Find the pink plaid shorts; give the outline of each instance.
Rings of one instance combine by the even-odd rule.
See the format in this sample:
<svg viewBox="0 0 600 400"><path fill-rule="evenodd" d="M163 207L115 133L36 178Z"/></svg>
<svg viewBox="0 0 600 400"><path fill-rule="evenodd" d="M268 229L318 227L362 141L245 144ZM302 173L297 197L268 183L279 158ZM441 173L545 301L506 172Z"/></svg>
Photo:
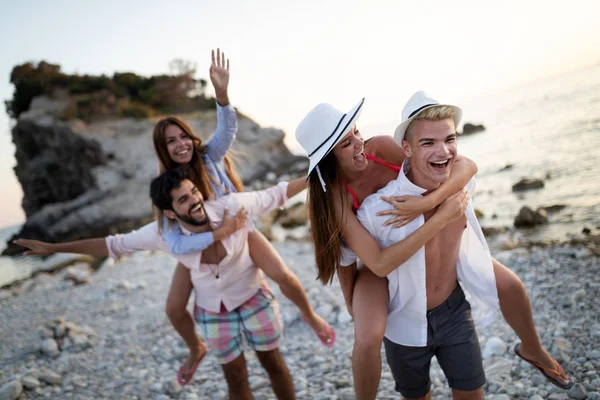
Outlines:
<svg viewBox="0 0 600 400"><path fill-rule="evenodd" d="M215 313L198 307L194 308L194 316L201 329L203 337L211 351L221 364L226 364L237 358L243 351L243 343L244 339L251 348L256 351L269 351L278 348L282 335L283 326L280 314L279 305L274 296L265 282L254 296L237 308L229 312L222 307L221 312Z"/></svg>

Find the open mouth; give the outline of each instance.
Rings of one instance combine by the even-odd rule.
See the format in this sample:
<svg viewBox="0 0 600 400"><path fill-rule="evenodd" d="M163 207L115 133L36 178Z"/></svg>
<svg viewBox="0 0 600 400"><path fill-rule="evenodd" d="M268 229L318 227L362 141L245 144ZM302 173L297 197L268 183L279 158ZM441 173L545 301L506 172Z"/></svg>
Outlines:
<svg viewBox="0 0 600 400"><path fill-rule="evenodd" d="M366 157L363 151L355 156L353 158L354 161L360 164L364 163L366 161Z"/></svg>
<svg viewBox="0 0 600 400"><path fill-rule="evenodd" d="M189 212L190 215L195 214L201 216L204 214L202 202L199 202L190 209Z"/></svg>
<svg viewBox="0 0 600 400"><path fill-rule="evenodd" d="M448 159L446 160L429 162L430 166L435 169L440 171L444 171L448 166L451 160L452 159Z"/></svg>
<svg viewBox="0 0 600 400"><path fill-rule="evenodd" d="M187 149L174 153L178 156L182 156L185 155L190 151Z"/></svg>

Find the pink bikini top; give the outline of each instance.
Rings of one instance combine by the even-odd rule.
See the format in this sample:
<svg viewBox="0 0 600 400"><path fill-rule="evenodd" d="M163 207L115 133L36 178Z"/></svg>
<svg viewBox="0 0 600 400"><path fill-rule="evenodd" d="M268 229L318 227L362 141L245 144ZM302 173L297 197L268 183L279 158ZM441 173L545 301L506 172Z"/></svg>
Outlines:
<svg viewBox="0 0 600 400"><path fill-rule="evenodd" d="M399 173L401 171L401 167L396 165L390 164L378 159L375 157L365 153L366 158L375 162L379 164L389 168L395 172ZM360 206L358 202L355 192L342 181L340 181L341 185L348 191L353 198L353 202L352 209L355 214Z"/></svg>

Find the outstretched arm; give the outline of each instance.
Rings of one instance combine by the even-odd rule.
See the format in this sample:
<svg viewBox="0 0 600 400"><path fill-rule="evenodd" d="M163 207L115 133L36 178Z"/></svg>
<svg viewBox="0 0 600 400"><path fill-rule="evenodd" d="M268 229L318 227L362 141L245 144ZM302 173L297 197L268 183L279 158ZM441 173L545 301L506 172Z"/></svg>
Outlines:
<svg viewBox="0 0 600 400"><path fill-rule="evenodd" d="M384 277L404 263L449 223L462 215L469 201L469 197L467 191L459 191L448 198L431 218L422 226L409 236L402 240L386 248L382 249L368 231L352 213L346 213L346 219L342 225L342 233L345 241L358 257L379 277ZM338 212L338 219L342 214Z"/></svg>
<svg viewBox="0 0 600 400"><path fill-rule="evenodd" d="M153 222L126 234L119 234L108 236L104 238L98 238L62 243L48 243L34 240L22 239L15 240L15 244L32 249L24 254L28 255L46 255L59 252L85 254L95 256L109 256L116 259L122 255L145 250L167 250L167 245L160 239L156 222Z"/></svg>
<svg viewBox="0 0 600 400"><path fill-rule="evenodd" d="M294 179L289 181L288 183L287 190L287 198L290 198L294 196L302 191L308 187L308 183L306 179L307 178L297 178L299 179Z"/></svg>
<svg viewBox="0 0 600 400"><path fill-rule="evenodd" d="M217 127L213 135L207 144L207 155L213 163L222 161L234 141L237 131L237 116L235 110L230 104L228 96L229 72L229 60L224 58L226 56L217 49L216 59L214 49L212 52L212 61L210 69L210 78L215 90L217 101Z"/></svg>
<svg viewBox="0 0 600 400"><path fill-rule="evenodd" d="M60 243L49 243L36 240L22 239L17 239L13 242L18 245L30 249L23 254L28 255L38 255L43 256L55 253L73 253L90 255L95 256L108 256L109 254L106 244L105 238L95 238L93 239L89 239L77 241Z"/></svg>
<svg viewBox="0 0 600 400"><path fill-rule="evenodd" d="M306 188L307 184L305 178L299 178L287 182L283 181L272 187L261 190L248 192L234 193L228 195L233 199L248 212L249 218L265 214L282 206L289 198L294 196Z"/></svg>

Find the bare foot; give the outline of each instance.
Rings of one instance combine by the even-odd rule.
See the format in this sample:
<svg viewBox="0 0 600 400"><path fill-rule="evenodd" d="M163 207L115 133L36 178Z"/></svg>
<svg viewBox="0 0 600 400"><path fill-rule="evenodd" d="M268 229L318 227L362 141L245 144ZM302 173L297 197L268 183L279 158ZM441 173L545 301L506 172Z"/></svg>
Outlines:
<svg viewBox="0 0 600 400"><path fill-rule="evenodd" d="M554 360L547 351L541 348L537 351L527 347L521 343L519 347L519 351L520 355L528 360L537 362L540 365L548 369L546 372L547 374L555 379L560 383L564 385L570 382L571 380L567 374L561 375L551 372L551 370L556 370L557 368Z"/></svg>
<svg viewBox="0 0 600 400"><path fill-rule="evenodd" d="M313 312L310 317L303 314L301 315L303 320L316 332L322 342L326 345L332 344L334 338L333 328L320 316Z"/></svg>

